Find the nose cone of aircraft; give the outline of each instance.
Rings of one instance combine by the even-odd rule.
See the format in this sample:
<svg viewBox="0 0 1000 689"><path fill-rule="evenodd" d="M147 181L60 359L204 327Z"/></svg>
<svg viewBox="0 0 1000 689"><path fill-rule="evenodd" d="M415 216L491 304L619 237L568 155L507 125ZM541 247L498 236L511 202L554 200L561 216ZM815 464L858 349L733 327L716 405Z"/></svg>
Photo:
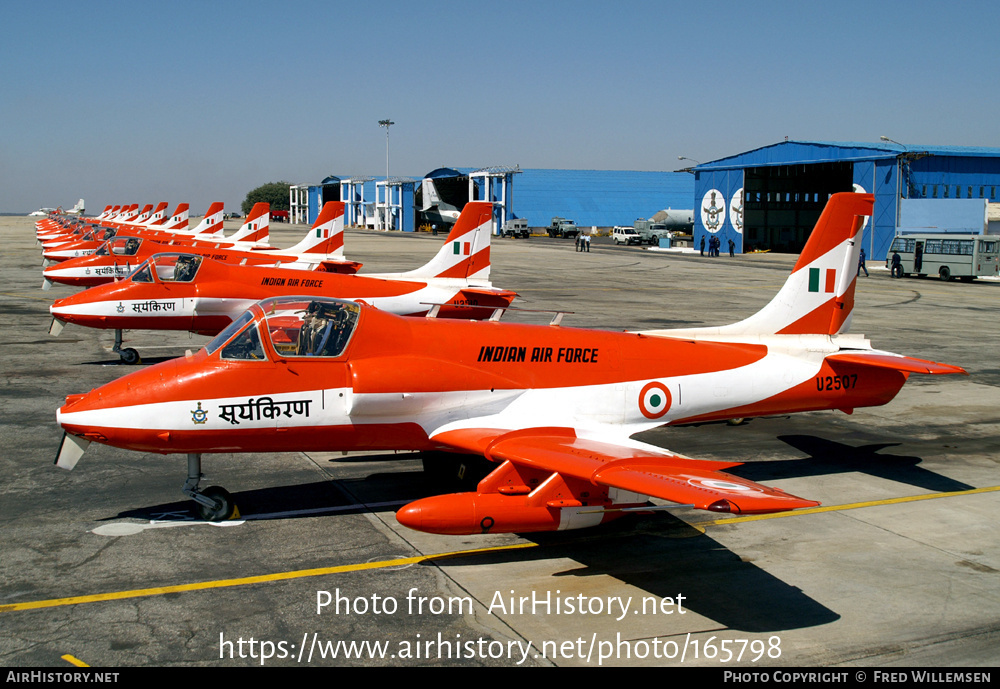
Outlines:
<svg viewBox="0 0 1000 689"><path fill-rule="evenodd" d="M69 296L55 300L49 308L51 314L60 321L96 328L112 328L123 327L116 319L129 315L122 301L128 293L129 283L121 282L94 286Z"/></svg>
<svg viewBox="0 0 1000 689"><path fill-rule="evenodd" d="M136 371L87 393L67 396L66 402L57 412L57 421L67 433L89 440L133 450L160 452L175 452L171 445L171 435L186 417L187 423L191 423L191 413L174 413L176 408L190 406L176 394L190 372L195 356L171 360Z"/></svg>

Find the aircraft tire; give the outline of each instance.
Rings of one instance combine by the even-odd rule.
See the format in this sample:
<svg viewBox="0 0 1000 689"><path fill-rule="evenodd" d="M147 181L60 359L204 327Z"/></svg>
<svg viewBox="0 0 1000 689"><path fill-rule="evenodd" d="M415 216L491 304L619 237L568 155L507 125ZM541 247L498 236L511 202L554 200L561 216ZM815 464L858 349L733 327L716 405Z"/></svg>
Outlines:
<svg viewBox="0 0 1000 689"><path fill-rule="evenodd" d="M220 486L210 486L201 492L202 495L216 502L216 508L209 508L198 503L198 508L200 516L206 521L211 521L215 522L229 520L235 512L235 504L230 493Z"/></svg>
<svg viewBox="0 0 1000 689"><path fill-rule="evenodd" d="M126 348L119 352L121 361L128 365L135 365L141 363L141 358L137 350L130 348Z"/></svg>

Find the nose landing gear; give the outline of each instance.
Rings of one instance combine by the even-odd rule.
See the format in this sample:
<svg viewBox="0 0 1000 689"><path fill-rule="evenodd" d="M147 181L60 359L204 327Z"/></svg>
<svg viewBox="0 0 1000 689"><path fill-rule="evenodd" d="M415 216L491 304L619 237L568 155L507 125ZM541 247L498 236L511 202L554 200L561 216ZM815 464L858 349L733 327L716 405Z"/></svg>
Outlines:
<svg viewBox="0 0 1000 689"><path fill-rule="evenodd" d="M203 477L201 470L201 454L188 454L188 476L181 491L197 503L200 516L206 521L225 521L235 516L237 512L236 505L230 493L220 486L211 486L203 490L199 488L200 481Z"/></svg>
<svg viewBox="0 0 1000 689"><path fill-rule="evenodd" d="M139 353L134 348L122 348L121 346L123 341L121 329L115 329L115 343L113 349L114 352L119 354L121 361L128 365L141 364L141 359Z"/></svg>

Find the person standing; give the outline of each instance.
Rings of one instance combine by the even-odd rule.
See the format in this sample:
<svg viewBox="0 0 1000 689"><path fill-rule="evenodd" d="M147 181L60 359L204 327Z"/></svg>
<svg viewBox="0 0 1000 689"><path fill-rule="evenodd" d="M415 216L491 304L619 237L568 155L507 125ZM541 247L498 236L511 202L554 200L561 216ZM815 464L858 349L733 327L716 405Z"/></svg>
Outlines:
<svg viewBox="0 0 1000 689"><path fill-rule="evenodd" d="M866 267L866 253L863 246L860 251L859 258L858 272L857 274L859 277L862 270L863 270L867 278L869 274Z"/></svg>
<svg viewBox="0 0 1000 689"><path fill-rule="evenodd" d="M729 253L730 257L734 257L735 242L730 238L728 241Z"/></svg>
<svg viewBox="0 0 1000 689"><path fill-rule="evenodd" d="M706 243L704 235L701 237L700 244L700 255L703 257L705 253L705 247Z"/></svg>

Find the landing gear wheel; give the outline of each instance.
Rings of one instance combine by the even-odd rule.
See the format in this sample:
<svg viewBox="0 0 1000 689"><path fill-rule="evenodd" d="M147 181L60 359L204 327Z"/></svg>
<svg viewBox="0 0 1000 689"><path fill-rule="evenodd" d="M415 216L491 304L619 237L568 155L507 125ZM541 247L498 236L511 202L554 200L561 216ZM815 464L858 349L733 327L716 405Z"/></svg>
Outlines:
<svg viewBox="0 0 1000 689"><path fill-rule="evenodd" d="M206 521L225 521L231 518L235 512L235 504L230 493L220 486L211 486L201 491L201 495L215 502L215 508L210 508L199 503L198 504L199 515Z"/></svg>
<svg viewBox="0 0 1000 689"><path fill-rule="evenodd" d="M728 426L739 426L746 423L750 420L742 416L741 417L733 418L726 421Z"/></svg>
<svg viewBox="0 0 1000 689"><path fill-rule="evenodd" d="M135 365L141 363L141 359L139 353L134 348L126 348L119 351L121 362L129 365Z"/></svg>

